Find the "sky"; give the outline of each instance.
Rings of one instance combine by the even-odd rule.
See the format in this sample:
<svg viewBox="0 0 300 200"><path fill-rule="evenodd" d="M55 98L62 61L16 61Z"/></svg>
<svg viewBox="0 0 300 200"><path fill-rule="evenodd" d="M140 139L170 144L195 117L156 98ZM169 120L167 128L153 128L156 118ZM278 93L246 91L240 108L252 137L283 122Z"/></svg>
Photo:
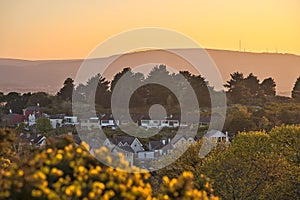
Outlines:
<svg viewBox="0 0 300 200"><path fill-rule="evenodd" d="M170 29L181 33L195 40L201 47L217 49L239 50L241 41L241 50L253 52L269 52L290 53L300 55L300 0L253 0L249 1L231 0L213 0L209 1L193 0L178 1L170 0L153 0L149 1L133 0L106 1L100 0L28 0L24 1L8 0L0 0L0 58L13 58L37 60L44 59L62 59L85 58L95 47L114 35L124 31L145 27L157 27Z"/></svg>

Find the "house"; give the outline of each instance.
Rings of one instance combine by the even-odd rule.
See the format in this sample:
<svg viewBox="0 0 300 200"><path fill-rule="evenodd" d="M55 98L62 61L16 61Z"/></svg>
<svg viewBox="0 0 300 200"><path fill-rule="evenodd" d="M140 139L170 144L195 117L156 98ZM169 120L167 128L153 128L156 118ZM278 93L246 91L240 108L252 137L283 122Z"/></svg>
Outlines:
<svg viewBox="0 0 300 200"><path fill-rule="evenodd" d="M109 114L104 114L106 115L102 116L101 121L101 127L112 127L119 126L119 120L115 120L112 115L113 114L107 115Z"/></svg>
<svg viewBox="0 0 300 200"><path fill-rule="evenodd" d="M35 145L37 147L42 147L46 145L46 139L48 139L44 136L40 135L39 134L36 138L32 139L31 138L30 145Z"/></svg>
<svg viewBox="0 0 300 200"><path fill-rule="evenodd" d="M147 116L143 116L140 120L140 126L147 129L150 128L160 128L161 124L161 119L149 119L151 118Z"/></svg>
<svg viewBox="0 0 300 200"><path fill-rule="evenodd" d="M33 114L29 114L27 122L29 126L32 126L36 124L36 118L35 113L31 113Z"/></svg>
<svg viewBox="0 0 300 200"><path fill-rule="evenodd" d="M201 127L202 126L209 126L210 124L211 117L207 116L200 116L199 126Z"/></svg>
<svg viewBox="0 0 300 200"><path fill-rule="evenodd" d="M163 155L167 155L171 153L172 151L171 139L169 138L167 139L163 139L160 141L149 141L149 145L148 147L150 151L154 151L155 155L155 157L159 157Z"/></svg>
<svg viewBox="0 0 300 200"><path fill-rule="evenodd" d="M149 145L148 146L149 150L160 150L161 149L165 146L162 141L149 141Z"/></svg>
<svg viewBox="0 0 300 200"><path fill-rule="evenodd" d="M100 119L97 117L90 117L88 118L84 118L80 119L80 125L81 129L86 130L91 130L96 128L100 128Z"/></svg>
<svg viewBox="0 0 300 200"><path fill-rule="evenodd" d="M62 114L55 114L57 115L53 115L49 116L49 119L53 129L55 129L62 126L63 124L64 115Z"/></svg>
<svg viewBox="0 0 300 200"><path fill-rule="evenodd" d="M195 142L194 137L189 136L184 134L177 134L171 141L171 143L174 149L181 149L183 145L189 145Z"/></svg>
<svg viewBox="0 0 300 200"><path fill-rule="evenodd" d="M2 124L5 126L15 126L24 121L24 116L19 114L9 113L11 114L4 115L2 118Z"/></svg>
<svg viewBox="0 0 300 200"><path fill-rule="evenodd" d="M64 121L64 125L78 125L79 124L78 121L78 117L76 116L64 116L63 123Z"/></svg>
<svg viewBox="0 0 300 200"><path fill-rule="evenodd" d="M25 107L27 108L23 109L23 113L24 119L25 121L29 121L28 117L30 116L28 115L32 115L34 114L37 119L38 117L42 116L41 108L38 106L28 106L30 107Z"/></svg>
<svg viewBox="0 0 300 200"><path fill-rule="evenodd" d="M138 139L138 138L127 136L120 136L112 138L108 138L104 141L104 145L111 149L115 147L116 146L120 147L125 146L131 147L135 153L140 151L144 151L143 145Z"/></svg>
<svg viewBox="0 0 300 200"><path fill-rule="evenodd" d="M179 122L179 117L174 117L171 115L172 116L165 118L167 119L161 120L161 127L174 128L179 127L180 123Z"/></svg>
<svg viewBox="0 0 300 200"><path fill-rule="evenodd" d="M111 150L116 156L118 153L122 153L124 156L124 160L128 162L129 164L129 166L133 166L134 162L134 150L129 146L116 146Z"/></svg>
<svg viewBox="0 0 300 200"><path fill-rule="evenodd" d="M155 155L155 152L153 151L140 151L142 152L137 152L137 158L141 160L142 159L146 160L150 159L154 159Z"/></svg>
<svg viewBox="0 0 300 200"><path fill-rule="evenodd" d="M223 132L216 130L209 130L204 136L204 138L208 139L212 141L219 142L225 140L227 143L229 140L228 133L227 131L225 135Z"/></svg>

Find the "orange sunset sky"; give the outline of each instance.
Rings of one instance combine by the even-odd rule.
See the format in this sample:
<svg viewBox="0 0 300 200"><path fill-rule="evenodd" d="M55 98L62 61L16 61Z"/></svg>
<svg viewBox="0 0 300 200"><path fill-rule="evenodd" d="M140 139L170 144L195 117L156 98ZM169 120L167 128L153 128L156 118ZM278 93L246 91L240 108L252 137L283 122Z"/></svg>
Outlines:
<svg viewBox="0 0 300 200"><path fill-rule="evenodd" d="M192 0L179 1L169 0L153 0L149 1L133 0L120 0L114 1L92 0L88 1L80 0L28 0L24 1L6 0L0 0L0 58L40 59L59 59L84 58L99 44L108 38L123 31L144 27L161 27L171 29L182 33L196 40L202 47L207 48L238 50L240 39L244 50L254 52L272 52L291 53L300 55L300 0L253 0L249 1L217 0L206 1Z"/></svg>

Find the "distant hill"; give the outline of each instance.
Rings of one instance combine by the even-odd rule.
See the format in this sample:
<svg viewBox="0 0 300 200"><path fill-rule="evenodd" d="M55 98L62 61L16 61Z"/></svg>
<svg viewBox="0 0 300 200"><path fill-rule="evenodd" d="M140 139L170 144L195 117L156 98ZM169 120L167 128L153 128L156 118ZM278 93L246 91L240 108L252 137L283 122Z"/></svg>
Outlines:
<svg viewBox="0 0 300 200"><path fill-rule="evenodd" d="M230 77L230 73L237 71L247 74L253 72L261 81L265 78L271 77L274 78L277 85L277 94L285 96L290 96L294 83L300 74L300 56L291 54L269 53L256 53L221 50L207 49L207 51L218 67L225 83ZM55 94L61 88L64 81L67 77L75 78L77 72L84 59L68 60L41 60L35 61L12 59L0 59L0 60L0 91L7 92L14 91L23 92L44 91ZM194 72L189 63L173 56L165 51L159 50L151 50L131 53L123 55L113 62L109 68L105 73L104 76L111 79L115 73L119 72L123 68L128 66L132 67L149 62L156 63L163 63L173 67L178 70L188 70ZM95 59L98 64L104 63L108 60L113 60L117 56L110 56L112 57ZM177 51L183 51L189 53L193 53L193 49L181 49Z"/></svg>

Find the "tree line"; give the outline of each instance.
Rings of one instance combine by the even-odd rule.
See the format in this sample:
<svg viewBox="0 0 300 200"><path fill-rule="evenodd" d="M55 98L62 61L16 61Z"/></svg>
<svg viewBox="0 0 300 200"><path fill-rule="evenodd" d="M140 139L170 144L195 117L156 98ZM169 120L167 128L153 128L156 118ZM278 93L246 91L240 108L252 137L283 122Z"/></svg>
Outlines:
<svg viewBox="0 0 300 200"><path fill-rule="evenodd" d="M73 94L78 99L83 102L87 102L94 101L97 113L110 113L111 96L119 80L125 75L130 78L127 84L139 84L143 83L143 86L137 89L133 94L130 100L130 108L132 113L147 113L151 105L156 104L160 104L164 106L168 114L180 114L180 108L178 100L173 93L168 88L150 82L157 78L162 77L176 88L182 88L180 77L184 77L189 83L194 90L201 109L207 112L203 114L207 116L213 114L209 112L210 102L210 93L218 93L214 89L204 77L200 75L194 75L187 71L181 71L178 73L170 73L164 64L154 67L146 77L141 73L132 71L132 69L128 67L117 73L110 82L100 74L93 76L84 84L82 83L75 86L73 78L67 78L64 82L62 87L55 96L45 92L27 93L22 94L15 92L11 92L7 94L0 93L0 116L11 112L22 114L22 109L37 104L43 108L43 112L50 114L56 114L59 112L68 115L72 115L72 105L71 103ZM247 130L268 130L276 125L300 123L299 120L300 113L298 103L300 100L300 77L296 80L292 93L292 98L276 96L276 84L273 78L269 77L261 81L252 73L246 76L242 73L236 72L229 75L232 77L225 84L227 98L227 102L229 106L225 126L226 129L232 132ZM91 89L96 87L96 92Z"/></svg>

